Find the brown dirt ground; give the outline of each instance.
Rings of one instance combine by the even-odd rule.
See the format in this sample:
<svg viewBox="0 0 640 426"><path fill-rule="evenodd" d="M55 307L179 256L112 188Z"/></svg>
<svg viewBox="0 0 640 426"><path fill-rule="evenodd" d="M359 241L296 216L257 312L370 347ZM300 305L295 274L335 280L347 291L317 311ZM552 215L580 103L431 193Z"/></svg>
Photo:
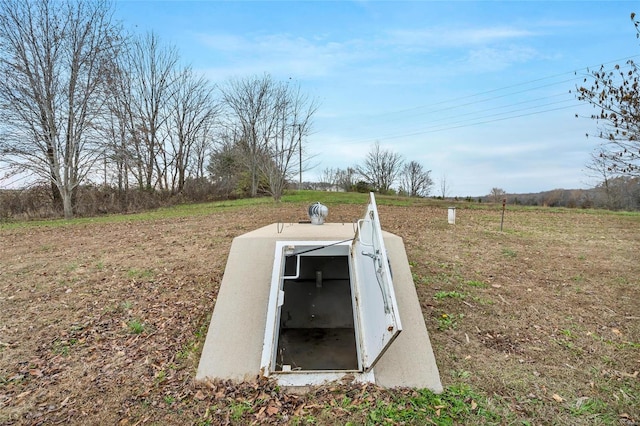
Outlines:
<svg viewBox="0 0 640 426"><path fill-rule="evenodd" d="M0 229L0 424L201 424L229 422L229 411L219 408L244 398L267 405L253 418L259 422L281 422L288 417L269 418L274 413L298 414L304 402L306 413L314 413L312 400L332 397L320 389L305 397L276 392L270 383L239 386L229 383L195 384L193 379L232 238L268 223L304 220L304 205L285 204L237 208L212 208L209 214L169 219ZM499 231L500 217L498 209L457 209L457 225L446 224L446 209L426 206L401 207L381 205L382 228L403 237L444 386L467 384L487 397L487 407L512 419L528 420L534 423L587 424L608 423L588 414L606 410L628 425L640 420L640 256L640 216L575 211L525 210L506 211L504 232ZM350 222L361 215L364 205L331 205L329 220ZM340 414L324 413L327 423L339 422ZM132 331L138 323L144 330L137 335Z"/></svg>

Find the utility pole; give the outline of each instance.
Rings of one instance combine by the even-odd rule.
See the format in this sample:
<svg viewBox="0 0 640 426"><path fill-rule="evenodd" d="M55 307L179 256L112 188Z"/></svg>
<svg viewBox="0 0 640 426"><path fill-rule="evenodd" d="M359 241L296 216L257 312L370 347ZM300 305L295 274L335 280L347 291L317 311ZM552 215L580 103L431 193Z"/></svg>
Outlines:
<svg viewBox="0 0 640 426"><path fill-rule="evenodd" d="M302 156L301 135L301 124L298 124L299 141L299 189L302 189Z"/></svg>

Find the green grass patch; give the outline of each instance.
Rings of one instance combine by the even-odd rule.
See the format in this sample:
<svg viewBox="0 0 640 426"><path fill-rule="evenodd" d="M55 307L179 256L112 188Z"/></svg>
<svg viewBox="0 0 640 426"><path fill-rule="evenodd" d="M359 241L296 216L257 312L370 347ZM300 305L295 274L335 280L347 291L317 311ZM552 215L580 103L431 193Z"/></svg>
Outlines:
<svg viewBox="0 0 640 426"><path fill-rule="evenodd" d="M198 356L204 342L208 328L211 318L209 313L202 322L200 326L196 331L193 338L188 341L178 352L176 356L178 360L185 360L192 356L195 357L194 358Z"/></svg>
<svg viewBox="0 0 640 426"><path fill-rule="evenodd" d="M412 272L412 278L414 283L418 284L427 285L431 283L431 281L428 277Z"/></svg>
<svg viewBox="0 0 640 426"><path fill-rule="evenodd" d="M146 328L145 324L139 319L138 318L134 318L127 322L127 326L129 330L132 334L140 334L144 332Z"/></svg>
<svg viewBox="0 0 640 426"><path fill-rule="evenodd" d="M131 279L140 280L150 280L154 278L156 273L152 270L148 269L142 269L132 268L127 271L127 277Z"/></svg>
<svg viewBox="0 0 640 426"><path fill-rule="evenodd" d="M466 424L499 423L501 420L501 416L487 408L486 398L472 391L467 385L454 385L445 389L443 393L438 395L426 390L417 390L406 396L404 395L396 396L391 403L380 401L368 409L366 424L382 424L386 425L407 424L432 424L443 425Z"/></svg>
<svg viewBox="0 0 640 426"><path fill-rule="evenodd" d="M515 258L517 255L517 253L513 250L509 248L503 248L501 251L502 255L509 258Z"/></svg>
<svg viewBox="0 0 640 426"><path fill-rule="evenodd" d="M459 314L457 315L444 313L437 317L438 326L438 330L443 331L450 329L454 329L457 328L458 320L464 318L464 314Z"/></svg>
<svg viewBox="0 0 640 426"><path fill-rule="evenodd" d="M490 299L481 297L473 296L470 298L475 302L480 304L481 305L493 305L494 303L494 301Z"/></svg>
<svg viewBox="0 0 640 426"><path fill-rule="evenodd" d="M464 294L454 290L455 291L439 291L435 293L434 298L440 300L447 298L455 298L462 299L466 296Z"/></svg>
<svg viewBox="0 0 640 426"><path fill-rule="evenodd" d="M251 402L247 401L240 401L232 400L229 408L230 410L230 418L234 421L240 421L243 417L245 413L251 413L253 409Z"/></svg>
<svg viewBox="0 0 640 426"><path fill-rule="evenodd" d="M607 403L597 398L580 397L574 403L569 406L569 409L572 415L577 416L581 416L600 417L599 420L604 420L599 414L606 412L608 407ZM616 420L611 418L607 420Z"/></svg>
<svg viewBox="0 0 640 426"><path fill-rule="evenodd" d="M57 355L68 356L70 351L71 347L77 344L77 339L73 339L65 340L56 339L53 343L53 347L52 349L53 353Z"/></svg>

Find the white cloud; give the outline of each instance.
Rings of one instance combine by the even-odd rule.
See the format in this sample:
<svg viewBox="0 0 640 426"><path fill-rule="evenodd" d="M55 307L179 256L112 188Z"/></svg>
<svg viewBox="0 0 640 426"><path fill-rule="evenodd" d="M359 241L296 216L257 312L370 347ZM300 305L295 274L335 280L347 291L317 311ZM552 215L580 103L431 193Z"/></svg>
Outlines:
<svg viewBox="0 0 640 426"><path fill-rule="evenodd" d="M470 50L466 59L468 69L474 70L476 72L481 72L498 71L507 68L512 65L518 63L523 63L540 57L538 51L530 47L524 46L516 46L514 45L500 48L494 47L487 47Z"/></svg>
<svg viewBox="0 0 640 426"><path fill-rule="evenodd" d="M471 46L482 45L519 39L535 36L537 34L528 30L505 27L492 27L469 29L463 28L439 27L430 29L408 30L404 29L400 30L393 30L388 32L389 36L388 43L406 47L435 49L440 48L462 48Z"/></svg>
<svg viewBox="0 0 640 426"><path fill-rule="evenodd" d="M223 54L226 64L219 69L226 69L225 74L236 75L243 75L265 72L281 75L287 75L299 78L316 78L339 72L343 68L359 62L366 59L366 49L361 47L361 40L355 39L340 42L328 40L324 37L303 37L282 33L240 37L221 34L198 34L197 38L207 49L211 50L210 55Z"/></svg>

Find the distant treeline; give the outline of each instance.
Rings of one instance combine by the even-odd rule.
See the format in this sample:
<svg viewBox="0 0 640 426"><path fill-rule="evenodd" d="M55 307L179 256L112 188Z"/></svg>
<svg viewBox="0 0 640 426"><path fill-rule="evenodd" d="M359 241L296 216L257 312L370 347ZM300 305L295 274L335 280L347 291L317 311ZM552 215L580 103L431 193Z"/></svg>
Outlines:
<svg viewBox="0 0 640 426"><path fill-rule="evenodd" d="M514 194L505 194L502 198L506 199L508 204L535 206L579 208L596 208L614 210L626 210L631 211L640 210L640 178L634 177L618 177L602 183L592 189L557 189L536 193ZM480 202L501 202L490 195L472 199Z"/></svg>

